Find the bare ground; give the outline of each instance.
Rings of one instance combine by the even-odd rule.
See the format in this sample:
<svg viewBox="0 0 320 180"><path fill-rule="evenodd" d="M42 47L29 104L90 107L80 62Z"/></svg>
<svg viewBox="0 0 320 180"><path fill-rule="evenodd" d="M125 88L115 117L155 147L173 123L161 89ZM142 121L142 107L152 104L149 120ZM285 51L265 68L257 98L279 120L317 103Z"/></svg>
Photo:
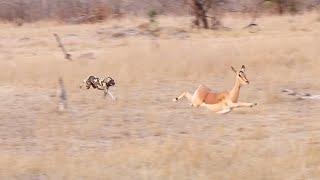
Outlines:
<svg viewBox="0 0 320 180"><path fill-rule="evenodd" d="M320 60L319 44L320 36L320 24L315 13L292 17L269 17L260 19L262 31L252 34L241 28L248 20L229 16L225 21L226 25L233 26L233 31L204 31L190 30L187 25L189 20L185 18L162 17L159 24L164 30L158 38L143 34L112 37L112 33L120 28L134 28L144 20L135 18L92 25L63 25L52 22L31 24L19 28L6 24L1 25L0 36L0 179L7 179L316 179L320 178L320 121L320 102L295 99L281 94L281 88L293 88L312 93L319 93L320 85L318 80ZM226 115L219 115L202 108L191 108L186 101L174 103L170 100L186 89L191 92L200 84L204 84L215 90L224 90L232 87L234 78L229 66L238 66L246 64L250 85L242 88L240 97L242 101L257 102L258 106L251 109L238 109ZM79 89L79 83L89 74L103 75L108 74L116 79L117 87L112 90L118 98L117 103L103 97L102 92ZM66 113L58 113L56 91L59 77L63 77L67 88L69 108ZM52 33L59 33L75 61L69 62L64 59L53 38Z"/></svg>

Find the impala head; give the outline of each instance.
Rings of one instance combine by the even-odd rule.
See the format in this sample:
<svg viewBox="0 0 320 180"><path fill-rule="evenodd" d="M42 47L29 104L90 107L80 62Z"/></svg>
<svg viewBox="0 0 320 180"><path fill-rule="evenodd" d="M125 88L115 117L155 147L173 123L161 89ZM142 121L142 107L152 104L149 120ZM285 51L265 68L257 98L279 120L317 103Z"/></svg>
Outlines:
<svg viewBox="0 0 320 180"><path fill-rule="evenodd" d="M248 84L249 84L249 80L247 78L245 73L245 69L246 69L244 65L242 65L241 69L238 71L236 71L234 67L231 66L232 71L236 74L236 77L238 81L239 81L241 85Z"/></svg>

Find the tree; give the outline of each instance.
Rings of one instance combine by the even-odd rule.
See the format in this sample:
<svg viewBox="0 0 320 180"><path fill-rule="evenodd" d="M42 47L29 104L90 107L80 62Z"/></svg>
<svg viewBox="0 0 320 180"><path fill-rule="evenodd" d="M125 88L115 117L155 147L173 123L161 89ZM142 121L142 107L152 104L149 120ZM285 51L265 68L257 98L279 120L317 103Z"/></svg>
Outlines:
<svg viewBox="0 0 320 180"><path fill-rule="evenodd" d="M191 14L195 16L195 20L193 22L195 26L200 27L201 22L203 26L203 28L208 29L209 27L207 17L207 11L210 9L211 5L211 1L209 0L190 0L187 2L191 8Z"/></svg>
<svg viewBox="0 0 320 180"><path fill-rule="evenodd" d="M277 10L279 14L284 14L285 12L296 13L298 10L298 6L299 2L296 0L264 0L265 2L269 2L273 3L277 6Z"/></svg>

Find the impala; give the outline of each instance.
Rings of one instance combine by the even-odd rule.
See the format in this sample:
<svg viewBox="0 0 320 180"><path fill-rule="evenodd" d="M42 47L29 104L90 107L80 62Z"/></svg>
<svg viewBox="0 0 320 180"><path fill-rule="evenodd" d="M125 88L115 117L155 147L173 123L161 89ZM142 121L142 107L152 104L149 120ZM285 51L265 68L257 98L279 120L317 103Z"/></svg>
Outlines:
<svg viewBox="0 0 320 180"><path fill-rule="evenodd" d="M249 80L247 78L245 72L246 67L243 64L241 68L238 72L231 66L232 71L235 73L236 78L235 83L233 87L230 91L220 92L214 92L212 91L207 87L203 85L200 85L192 95L188 92L184 92L178 97L174 99L173 100L173 101L177 101L184 97L185 97L190 101L192 106L197 107L204 106L211 110L221 114L229 113L232 109L240 107L252 107L257 105L257 103L238 102L240 91L241 86L249 84Z"/></svg>

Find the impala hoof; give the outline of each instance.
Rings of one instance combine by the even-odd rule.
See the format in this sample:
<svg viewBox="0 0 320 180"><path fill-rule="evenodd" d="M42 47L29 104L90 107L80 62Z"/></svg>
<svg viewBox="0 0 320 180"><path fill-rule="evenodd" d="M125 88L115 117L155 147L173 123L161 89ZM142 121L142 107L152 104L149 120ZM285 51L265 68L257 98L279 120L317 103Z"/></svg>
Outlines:
<svg viewBox="0 0 320 180"><path fill-rule="evenodd" d="M178 101L178 98L175 98L171 101L176 102Z"/></svg>

